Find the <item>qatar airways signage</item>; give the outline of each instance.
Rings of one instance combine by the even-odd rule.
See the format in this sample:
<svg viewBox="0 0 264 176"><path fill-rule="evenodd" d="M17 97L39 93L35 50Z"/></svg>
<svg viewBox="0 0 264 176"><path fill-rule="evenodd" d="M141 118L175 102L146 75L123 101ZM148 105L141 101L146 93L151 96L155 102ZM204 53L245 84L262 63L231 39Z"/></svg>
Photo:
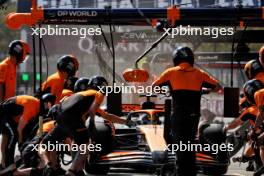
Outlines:
<svg viewBox="0 0 264 176"><path fill-rule="evenodd" d="M171 3L172 0L110 0L56 0L38 0L38 5L42 6L45 8L81 8L85 7L90 8L88 7L95 8L103 8L106 6L112 6L112 8L135 8L133 7L140 8L161 8L168 7ZM218 0L217 5L215 0L176 0L177 4L181 4L182 7L203 7L224 6L234 6L236 5L238 1L236 0ZM243 3L244 6L260 6L264 5L264 0L244 0Z"/></svg>

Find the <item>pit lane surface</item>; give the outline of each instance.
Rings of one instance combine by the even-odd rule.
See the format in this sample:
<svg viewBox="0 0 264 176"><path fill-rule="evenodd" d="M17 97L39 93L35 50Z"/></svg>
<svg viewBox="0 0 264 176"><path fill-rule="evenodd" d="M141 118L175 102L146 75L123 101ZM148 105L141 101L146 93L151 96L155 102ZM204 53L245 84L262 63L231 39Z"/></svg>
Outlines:
<svg viewBox="0 0 264 176"><path fill-rule="evenodd" d="M231 163L231 165L229 167L227 174L224 175L227 176L252 176L253 174L253 172L244 171L247 166L247 164L243 164L242 162L240 166L239 163ZM130 170L125 169L121 169L111 168L109 175L112 176L154 176L154 174L138 173L133 172ZM68 166L63 166L64 169L68 169L70 167ZM241 150L237 155L235 156L240 156L241 154ZM19 154L18 150L16 150L16 155ZM205 176L202 174L198 174L198 176ZM89 174L88 176L93 176ZM1 138L0 136L0 140L1 142ZM1 154L0 157L1 159ZM65 158L68 159L70 158Z"/></svg>

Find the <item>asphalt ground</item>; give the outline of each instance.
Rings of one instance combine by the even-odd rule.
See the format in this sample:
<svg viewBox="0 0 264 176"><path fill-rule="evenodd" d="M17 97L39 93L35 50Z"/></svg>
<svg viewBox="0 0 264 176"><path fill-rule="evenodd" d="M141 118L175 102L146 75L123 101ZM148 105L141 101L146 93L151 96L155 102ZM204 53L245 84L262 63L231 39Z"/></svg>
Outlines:
<svg viewBox="0 0 264 176"><path fill-rule="evenodd" d="M245 171L246 165L247 167L247 162L246 164L244 163L238 164L240 163L231 163L228 170L227 174L224 175L227 176L252 176L253 174L253 172L251 172ZM148 174L144 173L134 172L130 170L125 168L123 169L111 168L109 174L111 176L116 176L114 175L121 176L149 176L153 175L154 176L156 174ZM70 167L68 166L63 166L64 169L68 169ZM241 152L241 150L239 153L234 156L240 156ZM205 176L202 174L198 174L198 176ZM16 154L18 154L18 150L16 150ZM70 158L66 158L67 160ZM1 136L0 139L1 141ZM0 157L1 159L1 154ZM91 176L93 175L88 175Z"/></svg>

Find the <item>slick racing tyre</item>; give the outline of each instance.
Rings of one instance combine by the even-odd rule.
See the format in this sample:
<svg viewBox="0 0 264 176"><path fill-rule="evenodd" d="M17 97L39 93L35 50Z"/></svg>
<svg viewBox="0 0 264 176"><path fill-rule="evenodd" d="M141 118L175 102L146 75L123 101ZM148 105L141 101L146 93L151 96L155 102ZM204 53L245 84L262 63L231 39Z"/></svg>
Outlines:
<svg viewBox="0 0 264 176"><path fill-rule="evenodd" d="M101 156L109 153L112 151L113 143L114 135L113 137L112 130L113 130L110 125L103 122L95 122L95 126L92 130L91 134L93 142L96 144L100 144L101 146L101 151L99 152L90 153L90 160L86 162L85 167L86 172L90 174L97 175L105 175L107 174L109 170L109 166L105 165L100 165L96 164L96 163L100 157Z"/></svg>
<svg viewBox="0 0 264 176"><path fill-rule="evenodd" d="M95 122L95 126L91 131L92 141L96 144L100 144L101 148L101 151L98 153L101 155L107 154L111 152L113 147L113 143L114 137L112 133L112 129L113 130L110 125L104 122Z"/></svg>

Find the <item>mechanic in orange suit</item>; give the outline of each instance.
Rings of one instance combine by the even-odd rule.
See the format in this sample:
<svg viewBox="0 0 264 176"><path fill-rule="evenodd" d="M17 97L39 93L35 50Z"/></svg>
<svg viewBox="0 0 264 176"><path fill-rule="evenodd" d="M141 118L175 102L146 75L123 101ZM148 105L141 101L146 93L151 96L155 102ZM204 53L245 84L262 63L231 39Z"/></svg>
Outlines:
<svg viewBox="0 0 264 176"><path fill-rule="evenodd" d="M246 122L249 121L251 128L254 128L256 119L258 114L258 109L256 105L251 105L248 107L244 108L242 112L238 118L237 118L229 124L224 127L225 132L226 131L237 128L237 127L242 125ZM251 160L254 155L253 141L251 140L249 140L245 149L244 153L242 153L242 156L236 157L233 158L233 161L246 162L250 161L246 169L248 171L252 171L255 169Z"/></svg>
<svg viewBox="0 0 264 176"><path fill-rule="evenodd" d="M76 93L66 99L62 102L60 107L60 111L57 116L56 121L56 125L52 132L43 138L42 144L47 145L50 143L60 142L64 139L68 137L72 137L75 142L79 145L84 144L88 145L90 141L90 132L85 125L87 118L90 117L90 122L94 120L95 115L104 99L104 93L100 92L98 87L105 88L108 84L105 78L100 76L92 77L89 83L89 89L88 90ZM85 175L83 171L84 164L86 159L87 159L88 151L84 153L78 152L67 174L65 175L72 175L81 176ZM42 154L44 157L46 168L45 166L43 174L51 174L55 172L56 166L56 151L51 151L53 152L43 150ZM127 124L127 121L116 116L112 114L104 113L100 112L104 119L123 124Z"/></svg>
<svg viewBox="0 0 264 176"><path fill-rule="evenodd" d="M48 78L42 85L41 90L42 88L42 94L49 93L50 93L56 96L56 103L59 103L64 86L66 79L75 75L78 69L79 65L77 58L72 55L66 55L59 58L59 59L57 63L57 69L58 71L50 76ZM39 97L40 92L38 92L37 97Z"/></svg>
<svg viewBox="0 0 264 176"><path fill-rule="evenodd" d="M43 138L53 130L55 126L55 120L46 119L49 120L43 123L43 128L42 133L40 133L40 129L36 129L38 130L36 134L29 140L24 143L22 147L21 158L23 162L24 167L20 168L17 169L13 171L13 175L29 175L31 176L42 175L43 171L43 169L45 166L43 162L45 161L40 157L42 157L39 153L38 149L36 149L36 146L41 142ZM60 164L60 160L58 157L58 161L55 175L64 175L66 171L62 169ZM71 144L71 140L67 138L67 144ZM34 131L35 133L35 128Z"/></svg>
<svg viewBox="0 0 264 176"><path fill-rule="evenodd" d="M9 56L4 60L0 63L0 102L16 95L16 66L23 62L27 57L30 51L29 47L27 43L21 40L13 40L9 45ZM1 149L2 152L7 144L7 136L4 135L6 134L2 134ZM2 132L3 124L4 124L4 120L1 116L0 119L0 133ZM2 169L4 167L4 163L2 163L1 165Z"/></svg>
<svg viewBox="0 0 264 176"><path fill-rule="evenodd" d="M246 75L249 80L253 79L257 79L264 83L264 70L259 60L256 60L254 59L247 62L244 67L244 71ZM239 105L241 110L245 109L243 108L247 108L251 105L250 104L247 100L247 99L243 94L242 97L240 100Z"/></svg>
<svg viewBox="0 0 264 176"><path fill-rule="evenodd" d="M0 104L0 112L1 118L4 118L3 131L4 136L2 138L7 137L7 144L1 149L2 155L2 164L5 168L9 165L14 163L14 155L16 143L18 142L19 149L30 134L32 128L37 122L36 118L37 118L40 112L40 100L32 96L26 95L20 95L18 96L12 97L8 99ZM47 104L50 104L50 106L55 103L55 98L50 99L50 96L43 95L43 114L48 106Z"/></svg>
<svg viewBox="0 0 264 176"><path fill-rule="evenodd" d="M264 133L263 129L264 109L264 84L260 80L254 79L253 80L247 81L244 86L244 92L249 102L256 105L258 109L258 115L255 123L255 127L252 132L251 136L252 140L254 140L260 151L260 157L262 161L262 164L264 165ZM263 174L264 172L264 166L263 166L262 165L254 174L254 176L259 176Z"/></svg>
<svg viewBox="0 0 264 176"><path fill-rule="evenodd" d="M173 57L174 67L168 69L164 71L161 75L151 86L169 86L173 102L173 113L171 117L171 124L172 140L174 144L178 144L181 142L185 144L194 143L195 138L198 127L199 120L200 116L200 108L201 92L203 87L212 89L213 91L217 91L221 89L221 87L218 82L218 81L213 78L203 71L194 67L194 55L191 49L187 47L181 47L176 49L173 53ZM176 151L176 176L196 176L196 162L195 151Z"/></svg>
<svg viewBox="0 0 264 176"><path fill-rule="evenodd" d="M260 81L264 83L264 70L260 62L259 61L254 59L255 60L251 60L247 62L244 68L245 73L247 77L249 80L254 79L260 80Z"/></svg>
<svg viewBox="0 0 264 176"><path fill-rule="evenodd" d="M255 127L255 121L257 117L258 113L258 109L256 105L253 104L253 105L249 102L247 97L243 96L240 100L239 104L242 111L241 115L230 124L225 126L224 130L228 130L236 128L238 126L242 125L245 121L249 120L251 127ZM244 71L246 75L249 80L255 79L259 80L264 83L264 70L262 66L259 61L259 60L254 59L247 62L244 67ZM252 148L252 140L248 140L248 144L244 154L243 153L242 157L232 158L235 160L242 162L250 161L248 166L245 170L252 171L252 166L250 158L254 153L254 148Z"/></svg>
<svg viewBox="0 0 264 176"><path fill-rule="evenodd" d="M0 63L0 99L1 101L11 97L15 96L16 90L16 66L20 64L26 59L28 54L29 54L29 47L27 43L21 40L13 40L9 45L9 57L8 57Z"/></svg>

